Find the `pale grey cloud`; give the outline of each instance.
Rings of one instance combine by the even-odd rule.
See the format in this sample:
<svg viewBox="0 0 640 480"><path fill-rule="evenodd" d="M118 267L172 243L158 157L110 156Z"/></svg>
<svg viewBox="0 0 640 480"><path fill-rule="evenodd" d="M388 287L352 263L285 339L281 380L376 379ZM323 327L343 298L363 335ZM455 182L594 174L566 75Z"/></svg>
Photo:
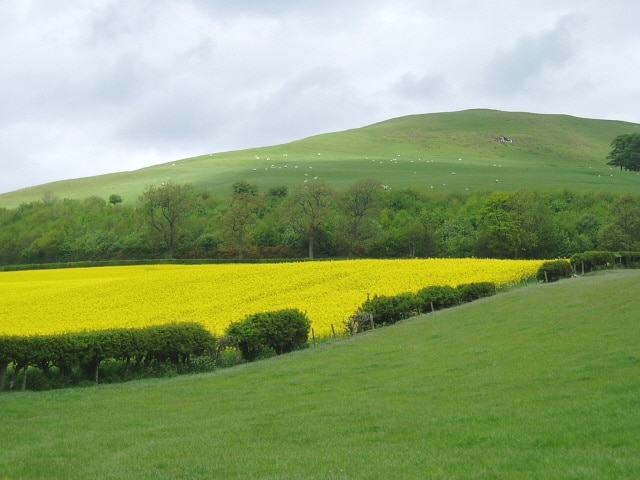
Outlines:
<svg viewBox="0 0 640 480"><path fill-rule="evenodd" d="M279 143L319 133L356 127L407 114L475 108L496 108L640 121L640 35L637 31L640 4L632 0L613 0L605 7L595 0L543 0L536 2L501 0L490 2L417 0L273 1L213 1L125 0L63 1L25 0L0 4L0 192L54 180L130 169L198 154Z"/></svg>
<svg viewBox="0 0 640 480"><path fill-rule="evenodd" d="M421 99L432 99L441 98L448 95L447 78L440 74L429 74L419 77L411 73L405 73L394 86L391 93L393 95L398 95L404 97L409 101L413 101Z"/></svg>
<svg viewBox="0 0 640 480"><path fill-rule="evenodd" d="M351 86L343 70L339 68L329 67L317 67L300 73L282 84L276 89L256 102L250 109L251 114L247 123L240 124L241 134L245 129L260 132L256 137L259 145L265 145L295 140L305 136L349 128L357 125L361 118L374 114L375 110L361 97L359 92Z"/></svg>
<svg viewBox="0 0 640 480"><path fill-rule="evenodd" d="M551 29L533 34L527 34L522 37L506 51L499 54L488 64L486 84L482 86L489 91L504 95L508 95L537 88L539 82L544 81L545 75L567 67L576 52L573 44L572 33L577 20L573 18L563 17Z"/></svg>

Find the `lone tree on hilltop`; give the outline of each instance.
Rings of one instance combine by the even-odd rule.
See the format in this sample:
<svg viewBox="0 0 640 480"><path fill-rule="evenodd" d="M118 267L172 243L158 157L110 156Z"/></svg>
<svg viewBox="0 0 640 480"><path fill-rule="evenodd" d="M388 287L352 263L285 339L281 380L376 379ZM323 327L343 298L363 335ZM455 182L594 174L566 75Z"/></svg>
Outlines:
<svg viewBox="0 0 640 480"><path fill-rule="evenodd" d="M611 142L612 150L607 156L608 161L607 165L619 167L623 169L636 172L640 171L640 133L635 133L633 134L623 134L618 136Z"/></svg>
<svg viewBox="0 0 640 480"><path fill-rule="evenodd" d="M122 198L119 194L111 194L109 197L109 203L115 207L115 205L122 203L123 199Z"/></svg>

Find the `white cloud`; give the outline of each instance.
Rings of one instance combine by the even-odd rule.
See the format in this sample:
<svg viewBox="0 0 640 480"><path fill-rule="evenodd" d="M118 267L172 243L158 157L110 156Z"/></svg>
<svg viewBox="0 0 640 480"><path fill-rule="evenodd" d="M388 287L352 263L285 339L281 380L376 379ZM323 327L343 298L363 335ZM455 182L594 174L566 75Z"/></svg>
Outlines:
<svg viewBox="0 0 640 480"><path fill-rule="evenodd" d="M492 2L399 0L392 2L355 0L322 2L285 0L232 2L193 0L189 2L102 0L87 1L25 1L0 3L0 177L0 192L54 180L131 169L189 155L279 143L319 133L357 127L399 115L482 107L640 121L640 93L637 78L640 71L640 37L636 26L640 5L633 0L614 0L608 9L594 0L544 0L530 4L508 0Z"/></svg>

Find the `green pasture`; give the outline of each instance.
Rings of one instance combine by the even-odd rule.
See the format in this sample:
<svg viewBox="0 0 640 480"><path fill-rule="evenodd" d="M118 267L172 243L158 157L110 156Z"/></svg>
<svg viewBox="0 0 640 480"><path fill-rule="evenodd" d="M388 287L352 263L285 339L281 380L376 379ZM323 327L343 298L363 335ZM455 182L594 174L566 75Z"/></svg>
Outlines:
<svg viewBox="0 0 640 480"><path fill-rule="evenodd" d="M418 478L461 479L571 479L640 478L640 334L638 285L640 270L610 272L523 287L466 305L410 319L403 323L276 358L206 374L57 391L0 393L0 410L3 416L0 478L25 479L187 479L206 478L299 479L414 479Z"/></svg>
<svg viewBox="0 0 640 480"><path fill-rule="evenodd" d="M0 195L0 207L14 207L21 203L41 199L46 191L60 198L81 198L96 195L106 198L113 193L119 194L125 202L132 202L149 186L168 182L189 183L218 195L227 196L234 182L242 180L254 183L264 190L274 186L296 186L317 177L327 181L336 188L346 187L359 178L376 178L392 188L410 187L447 192L460 192L487 189L515 190L521 188L544 190L570 189L575 191L600 190L619 192L637 192L640 185L640 175L609 168L606 163L611 141L619 134L639 132L638 124L616 121L588 119L559 115L505 112L490 110L468 110L459 112L405 116L361 128L315 136L286 144L229 152L205 154L194 158L182 159L138 170L56 182L32 187ZM511 138L512 143L495 141L501 137Z"/></svg>

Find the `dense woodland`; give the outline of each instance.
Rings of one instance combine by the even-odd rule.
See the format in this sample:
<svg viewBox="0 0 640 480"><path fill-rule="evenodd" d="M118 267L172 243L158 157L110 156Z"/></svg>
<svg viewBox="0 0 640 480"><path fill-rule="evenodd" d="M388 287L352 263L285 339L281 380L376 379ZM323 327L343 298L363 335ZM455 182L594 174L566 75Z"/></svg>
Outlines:
<svg viewBox="0 0 640 480"><path fill-rule="evenodd" d="M557 258L588 250L640 251L640 195L599 192L484 191L459 194L438 194L416 188L388 189L374 178L355 181L347 190L336 191L320 180L310 181L297 188L275 187L263 192L248 182L236 182L224 199L186 185L168 184L148 188L138 199L124 201L116 192L108 198L61 199L49 193L39 201L24 204L12 209L0 209L0 265L171 258L186 259L330 258L466 257L527 258Z"/></svg>

